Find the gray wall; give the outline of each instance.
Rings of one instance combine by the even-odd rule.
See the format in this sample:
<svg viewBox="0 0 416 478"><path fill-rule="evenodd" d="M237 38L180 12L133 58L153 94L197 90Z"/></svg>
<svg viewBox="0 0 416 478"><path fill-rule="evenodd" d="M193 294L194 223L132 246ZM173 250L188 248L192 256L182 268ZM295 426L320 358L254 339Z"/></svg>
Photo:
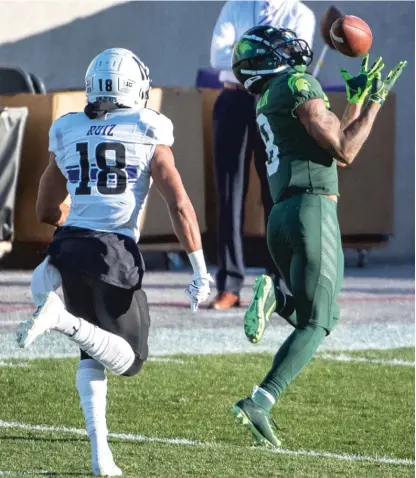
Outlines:
<svg viewBox="0 0 416 478"><path fill-rule="evenodd" d="M41 76L49 89L82 88L84 75L89 62L100 50L115 46L126 47L136 52L150 67L154 86L194 86L197 67L209 65L209 51L212 30L223 2L175 1L170 2L146 1L114 4L101 11L85 12L86 4L83 0L64 3L71 14L69 22L65 24L65 13L59 3L41 2L0 2L0 64L19 65ZM414 91L415 87L414 68L414 23L415 15L413 2L374 2L360 2L348 1L335 3L344 12L362 17L371 25L374 36L372 56L383 55L387 69L394 66L399 60L407 59L409 64L397 86L396 169L395 236L390 242L388 248L374 252L375 256L400 259L414 256L415 235L414 184ZM338 71L341 66L357 71L360 60L353 60L331 51L321 72L321 79L324 84L340 84ZM318 21L331 2L306 2L315 11ZM314 45L314 50L317 58L323 45L317 28ZM28 21L21 23L17 19L22 18L22 8ZM377 157L373 165L377 168Z"/></svg>

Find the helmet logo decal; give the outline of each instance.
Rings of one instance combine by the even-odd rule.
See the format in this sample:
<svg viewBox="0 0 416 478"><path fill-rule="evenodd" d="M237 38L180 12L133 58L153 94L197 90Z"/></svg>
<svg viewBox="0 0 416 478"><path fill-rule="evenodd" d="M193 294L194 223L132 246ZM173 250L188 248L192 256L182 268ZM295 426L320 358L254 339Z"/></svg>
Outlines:
<svg viewBox="0 0 416 478"><path fill-rule="evenodd" d="M251 51L252 49L252 45L250 41L244 40L238 45L238 50L237 52L238 56L243 56L247 51Z"/></svg>

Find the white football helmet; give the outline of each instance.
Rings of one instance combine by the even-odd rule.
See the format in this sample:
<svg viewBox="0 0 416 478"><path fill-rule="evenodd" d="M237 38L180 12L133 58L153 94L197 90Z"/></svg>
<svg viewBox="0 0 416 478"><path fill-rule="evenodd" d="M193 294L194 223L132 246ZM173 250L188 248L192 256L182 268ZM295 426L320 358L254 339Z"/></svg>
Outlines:
<svg viewBox="0 0 416 478"><path fill-rule="evenodd" d="M88 102L93 103L97 101L110 101L128 107L145 107L149 94L151 82L149 75L149 69L140 59L129 50L122 48L112 48L104 51L95 57L90 64L87 70L85 79L86 85L86 91Z"/></svg>

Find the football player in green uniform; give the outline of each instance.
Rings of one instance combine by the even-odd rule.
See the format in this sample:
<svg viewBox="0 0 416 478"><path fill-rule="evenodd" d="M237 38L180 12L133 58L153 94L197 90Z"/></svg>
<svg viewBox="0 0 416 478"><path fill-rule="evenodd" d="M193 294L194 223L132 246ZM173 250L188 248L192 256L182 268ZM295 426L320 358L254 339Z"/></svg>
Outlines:
<svg viewBox="0 0 416 478"><path fill-rule="evenodd" d="M244 327L247 338L254 343L260 340L271 316L275 311L295 328L275 356L272 367L259 387L255 387L251 396L237 402L232 411L238 422L247 426L259 443L278 447L280 443L273 430L270 411L276 400L313 357L320 344L336 325L339 317L337 298L342 286L344 262L337 212L338 190L337 164L342 167L351 164L369 135L376 117L395 82L407 64L401 61L382 81L381 74L384 65L380 57L369 69L368 54L364 57L358 76L352 76L345 70L340 71L345 82L348 103L341 121L330 110L329 101L316 78L306 72L313 55L307 43L290 30L259 26L247 31L235 45L233 56L233 70L237 79L250 92L259 96L257 107L257 120L268 155L268 179L274 203L268 222L267 239L269 251L293 295L285 295L268 276L264 275L256 279L253 298L244 318Z"/></svg>

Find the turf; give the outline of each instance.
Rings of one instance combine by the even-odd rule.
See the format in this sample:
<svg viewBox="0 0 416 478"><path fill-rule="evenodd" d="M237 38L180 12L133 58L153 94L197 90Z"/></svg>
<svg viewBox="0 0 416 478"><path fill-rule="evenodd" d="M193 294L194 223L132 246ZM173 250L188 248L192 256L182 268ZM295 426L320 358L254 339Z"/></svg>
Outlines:
<svg viewBox="0 0 416 478"><path fill-rule="evenodd" d="M358 461L346 461L328 457L281 455L252 447L251 439L244 429L237 428L230 413L234 402L250 393L252 386L259 382L270 365L272 357L267 354L219 356L182 356L183 363L148 362L138 376L130 379L109 375L108 421L110 432L141 434L149 437L184 438L210 444L204 446L180 445L112 439L112 447L117 463L128 477L271 477L414 477L414 466ZM363 363L337 362L318 358L311 363L282 397L272 414L281 427L280 436L285 450L312 450L332 453L414 460L414 368L410 367ZM27 368L0 368L0 421L83 428L83 421L74 383L77 360L32 360ZM0 471L24 472L46 470L59 477L76 476L89 476L89 449L86 437L68 433L30 431L0 428ZM349 354L368 358L414 360L413 348Z"/></svg>

